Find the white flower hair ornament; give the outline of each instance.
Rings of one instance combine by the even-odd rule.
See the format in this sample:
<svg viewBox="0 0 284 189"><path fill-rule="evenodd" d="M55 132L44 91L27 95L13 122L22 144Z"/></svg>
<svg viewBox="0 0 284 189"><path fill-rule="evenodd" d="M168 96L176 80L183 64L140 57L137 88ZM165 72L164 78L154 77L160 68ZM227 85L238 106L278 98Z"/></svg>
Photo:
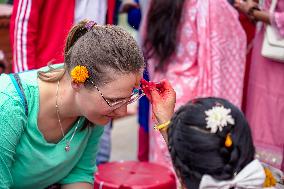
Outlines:
<svg viewBox="0 0 284 189"><path fill-rule="evenodd" d="M222 131L224 127L228 126L228 124L234 125L235 123L234 119L233 118L230 114L231 113L231 109L227 109L222 106L214 106L212 109L205 111L207 124L206 128L211 129L210 133L216 133L218 130L219 128L219 131Z"/></svg>

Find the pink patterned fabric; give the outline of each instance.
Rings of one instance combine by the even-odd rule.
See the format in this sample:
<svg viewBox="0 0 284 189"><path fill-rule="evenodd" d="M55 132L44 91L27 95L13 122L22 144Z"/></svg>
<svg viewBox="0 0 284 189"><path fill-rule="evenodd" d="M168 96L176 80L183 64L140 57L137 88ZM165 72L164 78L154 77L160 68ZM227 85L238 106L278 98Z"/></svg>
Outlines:
<svg viewBox="0 0 284 189"><path fill-rule="evenodd" d="M274 15L275 25L282 37L283 36L284 38L284 12L275 12ZM284 8L283 9L284 11Z"/></svg>
<svg viewBox="0 0 284 189"><path fill-rule="evenodd" d="M149 59L148 66L151 80L156 81L166 78L171 82L177 94L177 100L176 109L191 99L198 97L215 96L225 98L232 102L240 108L242 100L243 82L245 69L246 49L246 35L241 26L238 19L238 13L227 2L227 0L185 0L180 26L178 30L178 43L176 53L173 54L169 60L169 65L167 71L162 73L155 72L154 68L158 61L155 59ZM157 162L166 166L170 166L170 157L167 151L167 148L160 134L150 127L150 160Z"/></svg>
<svg viewBox="0 0 284 189"><path fill-rule="evenodd" d="M283 1L279 0L278 1L277 6L275 11L271 16L271 21L273 26L276 27L280 34L280 35L284 37L284 14L283 9L284 11L284 5ZM263 9L267 11L271 8L270 7L272 0L267 0L264 2Z"/></svg>
<svg viewBox="0 0 284 189"><path fill-rule="evenodd" d="M284 92L283 88L284 84L284 64L280 62L275 61L265 58L261 55L261 51L265 29L263 26L256 36L252 57L251 71L249 77L246 110L246 116L250 124L257 153L257 157L262 161L268 163L274 167L284 169L283 157L284 149ZM279 33L284 34L284 0L279 0L274 14L271 15L273 25L278 29ZM265 1L263 9L268 11L271 4L271 0Z"/></svg>

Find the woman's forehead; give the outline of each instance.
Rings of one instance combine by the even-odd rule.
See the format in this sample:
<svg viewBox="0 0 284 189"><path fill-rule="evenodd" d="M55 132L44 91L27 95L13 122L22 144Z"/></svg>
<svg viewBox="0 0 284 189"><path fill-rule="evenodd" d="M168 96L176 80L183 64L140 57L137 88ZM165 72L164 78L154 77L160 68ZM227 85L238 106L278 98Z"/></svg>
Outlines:
<svg viewBox="0 0 284 189"><path fill-rule="evenodd" d="M110 92L109 91L115 94L124 94L129 95L129 92L132 92L132 89L135 87L139 87L141 78L142 78L142 74L138 73L134 74L124 74L116 75L114 79L110 82L103 86L103 90L106 92Z"/></svg>

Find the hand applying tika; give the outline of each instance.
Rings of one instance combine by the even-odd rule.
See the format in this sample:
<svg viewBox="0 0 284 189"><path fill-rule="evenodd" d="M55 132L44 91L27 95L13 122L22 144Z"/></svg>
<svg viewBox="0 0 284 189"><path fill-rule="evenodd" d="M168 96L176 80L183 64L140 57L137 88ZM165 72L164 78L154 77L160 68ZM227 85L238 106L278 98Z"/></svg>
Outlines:
<svg viewBox="0 0 284 189"><path fill-rule="evenodd" d="M153 115L158 124L155 128L160 131L164 138L167 143L167 128L174 113L175 104L176 100L176 94L170 83L166 80L164 80L159 83L149 82L148 83L144 81L142 83L142 88L150 102L151 102Z"/></svg>

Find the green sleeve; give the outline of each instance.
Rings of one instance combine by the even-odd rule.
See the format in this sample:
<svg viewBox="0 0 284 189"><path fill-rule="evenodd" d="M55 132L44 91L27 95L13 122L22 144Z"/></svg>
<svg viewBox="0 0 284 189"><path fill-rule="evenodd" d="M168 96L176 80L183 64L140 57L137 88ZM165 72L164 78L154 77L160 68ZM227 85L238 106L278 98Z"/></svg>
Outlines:
<svg viewBox="0 0 284 189"><path fill-rule="evenodd" d="M60 184L68 184L82 182L87 182L93 184L94 182L94 174L97 168L96 165L96 157L98 150L99 143L102 133L103 135L104 127L102 126L97 126L90 128L92 129L91 133L92 132L85 150L81 158L78 163L72 170L67 177L60 181Z"/></svg>
<svg viewBox="0 0 284 189"><path fill-rule="evenodd" d="M23 133L25 125L27 124L27 118L25 114L24 106L20 103L20 98L18 99L11 97L3 92L0 92L0 188L10 188L13 184L13 179L11 173L11 168L14 160L14 156L16 153L16 147L19 142L22 133Z"/></svg>

